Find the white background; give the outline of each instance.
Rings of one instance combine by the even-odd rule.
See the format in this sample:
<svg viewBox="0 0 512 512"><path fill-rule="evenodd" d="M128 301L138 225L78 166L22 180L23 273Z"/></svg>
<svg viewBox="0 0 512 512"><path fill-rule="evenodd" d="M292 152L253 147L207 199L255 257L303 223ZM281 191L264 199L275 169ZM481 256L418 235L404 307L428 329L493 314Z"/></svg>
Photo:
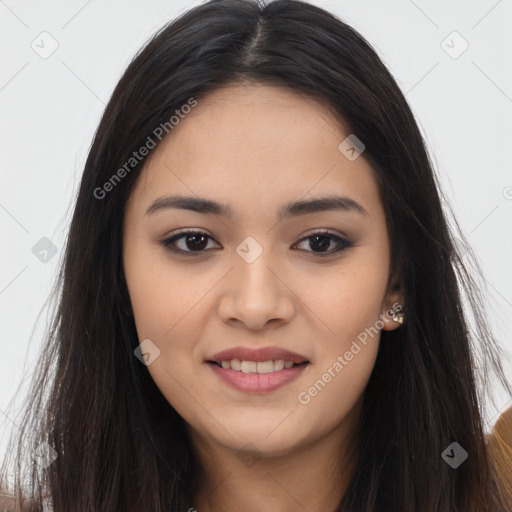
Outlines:
<svg viewBox="0 0 512 512"><path fill-rule="evenodd" d="M19 384L28 385L47 320L45 311L35 323L49 293L59 265L73 202L92 137L112 91L132 56L153 32L198 1L28 1L0 0L0 31L2 58L0 69L0 327L1 331L0 386L0 424L12 429L24 393L16 393ZM426 138L445 191L463 229L479 257L489 288L490 321L503 347L512 353L512 221L512 119L512 0L401 1L318 1L310 2L330 10L359 31L372 44L396 78L411 105ZM58 247L57 255L44 264L30 250L43 237L48 237ZM48 47L52 40L39 35L46 30L58 44L57 50L45 60L32 49L31 44ZM470 47L457 58L452 58L444 49L455 55L465 42L451 32L457 31ZM501 396L494 416L512 403L509 397ZM15 407L7 411L8 402L15 397Z"/></svg>

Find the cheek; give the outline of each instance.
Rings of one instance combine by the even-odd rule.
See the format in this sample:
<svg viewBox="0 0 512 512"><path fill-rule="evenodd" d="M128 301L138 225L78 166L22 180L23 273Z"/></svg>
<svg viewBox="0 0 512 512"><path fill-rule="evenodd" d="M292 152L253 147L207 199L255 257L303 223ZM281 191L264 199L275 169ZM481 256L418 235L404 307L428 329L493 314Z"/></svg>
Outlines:
<svg viewBox="0 0 512 512"><path fill-rule="evenodd" d="M196 288L196 293L188 294L184 293L184 285L177 274L172 280L153 269L132 274L129 289L139 341L150 339L158 348L159 354L147 367L151 377L165 398L186 421L196 423L201 418L194 397L202 396L197 376L197 362L194 357L195 340L199 338L201 328L197 318L194 314L198 301L207 291Z"/></svg>
<svg viewBox="0 0 512 512"><path fill-rule="evenodd" d="M326 359L325 364L319 364L308 382L299 392L297 396L298 406L298 416L307 419L304 424L311 435L316 435L326 433L339 426L345 421L353 421L356 404L361 403L363 393L373 369L378 349L378 334L372 341L366 345L356 341L358 346L349 344L350 361L346 351L341 350Z"/></svg>
<svg viewBox="0 0 512 512"><path fill-rule="evenodd" d="M153 338L160 346L170 339L181 340L176 334L182 323L186 323L188 318L194 315L194 309L201 299L212 286L214 281L212 276L205 275L204 279L200 279L184 266L169 262L168 256L163 248L151 244L134 241L133 243L127 242L124 261L126 281L133 310L137 329L140 339Z"/></svg>
<svg viewBox="0 0 512 512"><path fill-rule="evenodd" d="M201 276L175 264L170 265L163 250L151 248L131 247L128 242L124 260L126 280L134 316L139 342L148 339L158 348L159 354L147 367L149 373L164 396L183 417L187 418L194 408L191 396L201 395L201 389L197 377L197 367L200 362L197 341L201 336L202 322L199 311L203 311L209 298L208 293L220 277L209 272Z"/></svg>
<svg viewBox="0 0 512 512"><path fill-rule="evenodd" d="M388 275L387 268L387 261L383 258L383 262L374 262L372 257L365 260L361 257L329 273L328 278L319 274L305 278L300 286L295 286L311 313L319 320L318 324L321 328L324 342L322 353L332 354L333 350L342 351L362 332L376 324L380 317L385 296Z"/></svg>
<svg viewBox="0 0 512 512"><path fill-rule="evenodd" d="M298 401L312 414L322 414L327 422L334 424L347 414L361 395L371 375L379 347L382 306L385 295L388 275L386 258L378 259L372 254L365 258L361 252L356 264L347 266L339 272L333 272L328 282L317 280L315 287L309 286L307 305L320 320L321 332L318 337L318 358L308 381L299 392Z"/></svg>
<svg viewBox="0 0 512 512"><path fill-rule="evenodd" d="M197 293L187 296L179 291L179 283L173 282L173 287L166 286L162 281L155 281L152 285L150 280L140 281L140 287L134 283L133 292L133 308L137 332L140 342L149 338L158 348L159 354L147 368L155 382L169 402L177 408L178 403L183 397L183 389L187 389L191 393L196 392L197 380L197 371L202 362L197 341L201 339L202 321L198 314L200 304L206 303L206 289L196 288Z"/></svg>

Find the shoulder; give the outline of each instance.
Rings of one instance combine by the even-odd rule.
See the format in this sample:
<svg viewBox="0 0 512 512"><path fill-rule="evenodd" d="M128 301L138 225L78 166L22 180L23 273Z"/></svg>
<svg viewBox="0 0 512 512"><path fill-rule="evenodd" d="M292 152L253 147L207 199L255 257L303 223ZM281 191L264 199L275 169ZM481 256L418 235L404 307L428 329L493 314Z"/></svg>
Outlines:
<svg viewBox="0 0 512 512"><path fill-rule="evenodd" d="M512 407L502 413L497 421L488 437L489 445L489 450L492 462L497 472L502 483L505 494L512 504Z"/></svg>
<svg viewBox="0 0 512 512"><path fill-rule="evenodd" d="M36 510L25 503L21 505L21 509L17 509L16 508L16 501L15 496L5 493L3 489L0 489L0 512L16 512L14 511L19 510L22 512L29 512Z"/></svg>
<svg viewBox="0 0 512 512"><path fill-rule="evenodd" d="M512 441L512 407L510 407L501 414L498 420L495 425L493 430L498 432L501 436L506 438L510 441Z"/></svg>
<svg viewBox="0 0 512 512"><path fill-rule="evenodd" d="M14 512L15 510L15 498L12 496L3 493L3 490L0 489L0 512Z"/></svg>

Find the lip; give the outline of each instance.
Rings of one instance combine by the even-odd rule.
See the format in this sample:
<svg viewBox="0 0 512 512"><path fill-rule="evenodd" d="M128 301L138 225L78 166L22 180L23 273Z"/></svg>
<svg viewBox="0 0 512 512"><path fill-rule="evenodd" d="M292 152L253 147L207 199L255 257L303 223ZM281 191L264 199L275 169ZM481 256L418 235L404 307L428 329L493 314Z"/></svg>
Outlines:
<svg viewBox="0 0 512 512"><path fill-rule="evenodd" d="M270 373L247 373L230 369L225 369L210 361L208 365L217 376L225 383L240 391L248 393L264 393L273 391L298 378L309 364L302 364Z"/></svg>
<svg viewBox="0 0 512 512"><path fill-rule="evenodd" d="M310 362L306 357L301 355L276 346L272 346L268 347L255 348L243 347L235 347L220 352L208 358L207 361L215 362L220 364L223 361L235 359L250 361L261 362L272 360L279 360L290 361L299 364L303 362Z"/></svg>

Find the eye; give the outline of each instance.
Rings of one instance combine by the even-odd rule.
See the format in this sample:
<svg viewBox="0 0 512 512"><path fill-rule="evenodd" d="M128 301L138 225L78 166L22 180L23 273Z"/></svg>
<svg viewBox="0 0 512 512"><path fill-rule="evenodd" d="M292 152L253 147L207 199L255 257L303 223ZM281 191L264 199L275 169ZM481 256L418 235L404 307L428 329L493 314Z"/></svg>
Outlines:
<svg viewBox="0 0 512 512"><path fill-rule="evenodd" d="M213 239L205 232L190 229L188 230L184 230L161 242L163 246L173 252L180 253L196 253L201 254L207 246L208 239ZM182 242L180 247L178 247L178 242Z"/></svg>
<svg viewBox="0 0 512 512"><path fill-rule="evenodd" d="M169 238L163 240L161 243L165 248L175 253L191 255L204 253L208 246L208 240L214 240L207 233L192 229L187 229L176 234ZM311 252L321 257L326 257L351 247L355 244L352 242L337 234L332 233L328 231L317 231L300 240L294 247L309 241L309 246L315 249L311 251L307 250L305 252ZM333 241L338 247L337 249L328 251Z"/></svg>
<svg viewBox="0 0 512 512"><path fill-rule="evenodd" d="M309 247L319 249L319 251L315 250L305 252L311 252L321 257L326 257L344 250L353 246L354 243L343 237L337 234L332 233L328 231L318 231L311 234L301 240L297 245L309 241ZM333 241L339 246L336 250L327 251Z"/></svg>

